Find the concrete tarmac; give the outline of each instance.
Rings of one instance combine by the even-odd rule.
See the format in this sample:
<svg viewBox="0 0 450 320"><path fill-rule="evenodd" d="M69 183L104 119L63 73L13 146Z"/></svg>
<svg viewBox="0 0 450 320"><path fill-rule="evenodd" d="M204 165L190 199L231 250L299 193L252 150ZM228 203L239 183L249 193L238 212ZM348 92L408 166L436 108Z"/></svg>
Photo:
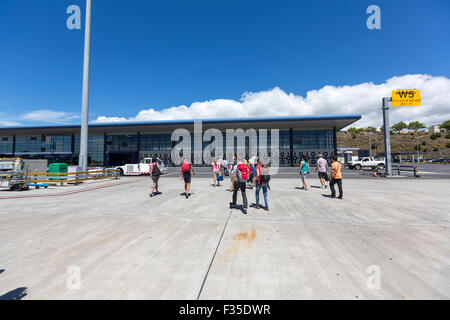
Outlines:
<svg viewBox="0 0 450 320"><path fill-rule="evenodd" d="M298 189L300 180L273 178L269 195L270 211L250 208L247 215L236 209L228 209L231 193L227 190L230 183L227 178L221 187L212 187L212 179L194 177L189 200L182 195L183 184L175 174L160 179L161 194L149 199L148 193L151 183L148 177L128 177L117 180L23 192L0 192L0 238L0 299L16 298L31 299L450 299L450 199L447 194L450 186L449 180L357 179L344 180L344 200L331 199L329 189L318 189L318 181L313 175L309 181L313 186L307 191ZM254 190L247 189L249 203L255 203ZM18 194L35 197L4 199ZM243 203L239 194L238 204Z"/></svg>

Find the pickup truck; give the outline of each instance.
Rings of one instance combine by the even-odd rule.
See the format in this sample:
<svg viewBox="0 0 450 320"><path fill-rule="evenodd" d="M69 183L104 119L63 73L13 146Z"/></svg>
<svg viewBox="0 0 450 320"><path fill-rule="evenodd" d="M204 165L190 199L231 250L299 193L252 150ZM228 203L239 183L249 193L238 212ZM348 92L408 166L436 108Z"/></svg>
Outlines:
<svg viewBox="0 0 450 320"><path fill-rule="evenodd" d="M134 175L149 174L150 166L152 162L152 158L143 158L139 164L126 164L122 166L118 166L114 168L120 171L120 175ZM156 159L160 166L161 172L164 174L167 170L167 168L162 161L158 158Z"/></svg>
<svg viewBox="0 0 450 320"><path fill-rule="evenodd" d="M385 167L385 160L376 160L372 157L364 157L358 160L352 160L348 162L347 166L351 169L356 169L358 170L364 167L376 168L377 167L384 169Z"/></svg>

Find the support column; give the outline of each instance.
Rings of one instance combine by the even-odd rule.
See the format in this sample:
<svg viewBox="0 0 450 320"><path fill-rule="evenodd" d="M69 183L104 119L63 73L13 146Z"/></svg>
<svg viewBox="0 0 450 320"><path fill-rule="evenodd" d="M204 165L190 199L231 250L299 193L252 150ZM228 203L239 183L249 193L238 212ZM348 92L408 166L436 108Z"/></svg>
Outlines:
<svg viewBox="0 0 450 320"><path fill-rule="evenodd" d="M291 127L289 132L290 148L290 166L293 167L294 165L294 153L293 148L294 150L293 135L293 130Z"/></svg>
<svg viewBox="0 0 450 320"><path fill-rule="evenodd" d="M383 118L384 132L385 154L385 167L386 171L385 172L386 176L392 176L392 172L391 151L390 133L389 114L389 102L393 100L390 98L383 98L382 103Z"/></svg>
<svg viewBox="0 0 450 320"><path fill-rule="evenodd" d="M337 157L337 131L335 126L333 129L333 139L334 149L334 153L333 155Z"/></svg>
<svg viewBox="0 0 450 320"><path fill-rule="evenodd" d="M15 155L16 147L16 135L13 135L13 142L12 149L12 153L13 157Z"/></svg>
<svg viewBox="0 0 450 320"><path fill-rule="evenodd" d="M104 166L110 166L109 160L108 162L106 158L107 152L107 134L105 131L104 136L104 140L103 144L104 142L103 150L104 148L103 153L103 162Z"/></svg>

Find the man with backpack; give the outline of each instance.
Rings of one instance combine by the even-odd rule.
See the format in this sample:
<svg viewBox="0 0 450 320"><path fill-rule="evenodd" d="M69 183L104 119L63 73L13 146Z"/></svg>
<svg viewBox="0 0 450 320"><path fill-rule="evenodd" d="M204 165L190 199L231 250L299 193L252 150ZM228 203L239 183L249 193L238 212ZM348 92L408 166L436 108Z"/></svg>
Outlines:
<svg viewBox="0 0 450 320"><path fill-rule="evenodd" d="M239 161L235 167L233 171L233 175L232 179L233 189L232 202L230 202L230 209L236 208L237 193L240 189L243 200L243 213L247 215L247 210L248 204L246 194L246 183L249 177L249 173L248 166L241 161Z"/></svg>
<svg viewBox="0 0 450 320"><path fill-rule="evenodd" d="M156 194L159 194L158 187L158 182L160 177L162 173L161 172L160 166L155 157L152 158L152 163L150 164L150 168L149 172L151 176L152 182L153 180L153 185L151 190L149 194L150 197L153 197L153 192L156 188Z"/></svg>
<svg viewBox="0 0 450 320"><path fill-rule="evenodd" d="M258 158L256 168L256 174L255 178L256 184L256 189L255 193L256 199L256 203L255 208L258 209L263 206L259 206L259 195L261 188L263 191L263 193L265 204L264 210L269 211L268 200L267 196L268 190L268 186L270 179L269 171L267 166L263 164L260 158Z"/></svg>
<svg viewBox="0 0 450 320"><path fill-rule="evenodd" d="M189 193L191 182L191 175L194 174L195 176L195 172L192 166L187 159L188 158L185 158L181 165L180 170L180 180L184 179L185 185L185 196L187 200L189 197Z"/></svg>

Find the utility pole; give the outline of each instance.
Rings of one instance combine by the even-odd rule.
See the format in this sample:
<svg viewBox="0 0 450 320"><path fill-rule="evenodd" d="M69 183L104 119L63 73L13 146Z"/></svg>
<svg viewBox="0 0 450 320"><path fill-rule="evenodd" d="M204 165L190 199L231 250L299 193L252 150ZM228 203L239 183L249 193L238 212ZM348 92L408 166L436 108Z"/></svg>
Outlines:
<svg viewBox="0 0 450 320"><path fill-rule="evenodd" d="M382 101L383 120L384 130L385 155L385 165L386 173L385 171L386 176L392 176L392 172L391 151L390 133L389 116L389 104L392 99L390 98L383 98Z"/></svg>
<svg viewBox="0 0 450 320"><path fill-rule="evenodd" d="M420 163L420 156L419 149L418 134L418 130L420 129L416 129L416 143L417 159L417 163Z"/></svg>
<svg viewBox="0 0 450 320"><path fill-rule="evenodd" d="M89 81L90 59L90 44L91 22L91 0L86 0L86 10L85 33L84 56L83 83L82 96L82 118L80 138L80 145L79 164L82 168L83 173L87 171L88 161L88 129L89 107Z"/></svg>

